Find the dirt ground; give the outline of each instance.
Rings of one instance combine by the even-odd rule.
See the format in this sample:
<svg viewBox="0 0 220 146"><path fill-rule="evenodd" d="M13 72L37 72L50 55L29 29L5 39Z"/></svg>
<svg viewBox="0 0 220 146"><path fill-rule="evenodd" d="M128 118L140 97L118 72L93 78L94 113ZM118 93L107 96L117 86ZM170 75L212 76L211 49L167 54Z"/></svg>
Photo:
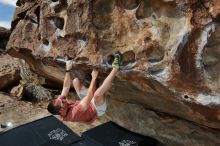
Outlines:
<svg viewBox="0 0 220 146"><path fill-rule="evenodd" d="M15 98L8 95L4 93L0 93L0 124L6 124L7 122L11 122L12 124L12 128L22 125L41 118L51 115L47 112L46 108L47 102L42 102L38 104L34 105L32 103L24 101L20 101ZM76 133L80 135L81 135L81 133L89 129L99 125L108 121L108 117L103 116L105 117L99 118L94 122L92 124L88 124L72 122L62 122L66 125ZM11 128L0 128L0 133L8 130Z"/></svg>

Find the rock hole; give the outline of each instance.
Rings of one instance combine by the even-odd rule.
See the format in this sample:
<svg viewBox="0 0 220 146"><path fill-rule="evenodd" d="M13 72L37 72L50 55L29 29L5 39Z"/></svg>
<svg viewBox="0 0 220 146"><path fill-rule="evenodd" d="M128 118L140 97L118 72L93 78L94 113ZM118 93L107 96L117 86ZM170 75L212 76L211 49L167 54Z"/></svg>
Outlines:
<svg viewBox="0 0 220 146"><path fill-rule="evenodd" d="M60 0L60 3L54 6L54 12L57 13L58 13L67 8L68 5L67 0Z"/></svg>
<svg viewBox="0 0 220 146"><path fill-rule="evenodd" d="M67 0L60 0L60 3L66 6L68 5Z"/></svg>
<svg viewBox="0 0 220 146"><path fill-rule="evenodd" d="M86 57L79 57L75 59L77 62L79 61L86 62L90 60Z"/></svg>
<svg viewBox="0 0 220 146"><path fill-rule="evenodd" d="M42 41L43 44L47 46L49 45L49 41L48 40L44 38Z"/></svg>
<svg viewBox="0 0 220 146"><path fill-rule="evenodd" d="M139 7L137 9L136 14L136 18L139 19L143 19L148 17L152 17L153 19L157 19L163 16L171 18L182 18L184 16L182 12L182 11L179 10L176 3L172 1L166 1L168 2L162 1L145 0L141 0L140 3Z"/></svg>
<svg viewBox="0 0 220 146"><path fill-rule="evenodd" d="M152 11L153 12L151 8L152 4L151 5L151 1L141 1L139 6L136 12L136 18L139 19L143 19L147 17L151 16Z"/></svg>
<svg viewBox="0 0 220 146"><path fill-rule="evenodd" d="M157 19L156 13L155 15L154 13L151 15L153 19Z"/></svg>
<svg viewBox="0 0 220 146"><path fill-rule="evenodd" d="M127 65L127 64L135 62L135 53L132 51L128 51L124 53L123 52L122 59L123 65Z"/></svg>
<svg viewBox="0 0 220 146"><path fill-rule="evenodd" d="M36 8L34 12L37 17L37 22L39 25L40 21L40 6Z"/></svg>
<svg viewBox="0 0 220 146"><path fill-rule="evenodd" d="M151 42L151 38L149 37L145 37L144 39L144 43L148 43Z"/></svg>
<svg viewBox="0 0 220 146"><path fill-rule="evenodd" d="M155 75L162 73L164 69L152 69L151 71L150 69L150 74Z"/></svg>
<svg viewBox="0 0 220 146"><path fill-rule="evenodd" d="M62 10L62 9L61 5L56 5L54 8L54 12L57 13L61 12Z"/></svg>
<svg viewBox="0 0 220 146"><path fill-rule="evenodd" d="M147 56L147 58L150 63L154 63L159 62L164 59L164 49L161 47L154 47L156 48L153 47L149 49L150 50L146 52L150 54L146 54Z"/></svg>
<svg viewBox="0 0 220 146"><path fill-rule="evenodd" d="M89 42L87 41L89 40L87 36L83 35L85 36L82 36L82 40L85 41Z"/></svg>
<svg viewBox="0 0 220 146"><path fill-rule="evenodd" d="M220 23L220 14L219 14L214 18L214 22Z"/></svg>
<svg viewBox="0 0 220 146"><path fill-rule="evenodd" d="M163 59L148 59L148 62L152 63L156 63L161 61Z"/></svg>
<svg viewBox="0 0 220 146"><path fill-rule="evenodd" d="M81 2L78 7L79 7L78 11L79 9L78 13L78 16L81 17L83 13L83 8L84 6Z"/></svg>
<svg viewBox="0 0 220 146"><path fill-rule="evenodd" d="M132 10L133 9L137 8L139 4L140 0L117 0L116 3L116 5L124 9Z"/></svg>
<svg viewBox="0 0 220 146"><path fill-rule="evenodd" d="M186 99L187 99L191 98L187 95L184 95L185 100Z"/></svg>
<svg viewBox="0 0 220 146"><path fill-rule="evenodd" d="M21 0L19 0L16 2L16 6L20 7L22 5Z"/></svg>
<svg viewBox="0 0 220 146"><path fill-rule="evenodd" d="M12 20L11 26L11 30L15 30L14 29L20 20L24 19L26 15L27 11L23 11L25 12L22 12L18 14L16 19L13 21Z"/></svg>
<svg viewBox="0 0 220 146"><path fill-rule="evenodd" d="M60 0L52 0L52 2L56 2Z"/></svg>
<svg viewBox="0 0 220 146"><path fill-rule="evenodd" d="M58 17L52 16L54 17L49 17L49 20L51 20L55 26L61 30L63 30L64 24L64 19L60 17Z"/></svg>
<svg viewBox="0 0 220 146"><path fill-rule="evenodd" d="M22 12L18 14L17 13L17 18L12 21L11 26L11 30L15 30L14 29L20 20L24 19L26 15L27 11L24 11Z"/></svg>
<svg viewBox="0 0 220 146"><path fill-rule="evenodd" d="M39 32L38 37L39 42L41 39L41 34Z"/></svg>
<svg viewBox="0 0 220 146"><path fill-rule="evenodd" d="M112 64L114 60L114 55L108 55L107 58L107 62L109 65L113 65Z"/></svg>
<svg viewBox="0 0 220 146"><path fill-rule="evenodd" d="M92 19L93 25L97 28L95 29L102 30L110 28L112 22L111 15L112 12L115 6L115 1L113 0L95 0L97 1L93 1L92 6L93 11L95 15L94 16L93 21Z"/></svg>

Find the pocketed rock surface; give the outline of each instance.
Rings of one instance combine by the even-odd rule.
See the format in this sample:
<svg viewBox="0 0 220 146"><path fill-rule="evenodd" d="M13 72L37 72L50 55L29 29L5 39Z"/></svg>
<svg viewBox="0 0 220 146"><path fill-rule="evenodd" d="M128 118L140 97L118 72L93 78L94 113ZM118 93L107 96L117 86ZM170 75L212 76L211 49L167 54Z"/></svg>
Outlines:
<svg viewBox="0 0 220 146"><path fill-rule="evenodd" d="M220 58L219 40L220 22L220 7L219 0L116 0L23 0L18 0L13 22L12 23L12 32L7 47L7 52L12 56L24 59L29 65L34 72L44 77L57 85L62 83L65 71L63 60L65 54L75 61L73 75L88 83L90 80L89 76L93 68L99 70L99 80L102 81L108 74L110 70L114 52L118 49L123 55L123 61L121 69L116 78L108 98L124 103L131 108L133 107L129 104L134 104L138 107L143 108L177 117L201 126L216 129L218 136L220 127ZM109 112L108 116L121 125L126 121L131 124L126 128L131 129L141 129L142 126L141 121L146 122L147 113L141 113L137 112L139 124L134 124L136 119L127 120L131 111L124 109L125 115L120 120L115 112ZM166 137L171 141L176 142L172 137ZM188 143L185 141L179 141L183 145ZM136 132L147 134L140 130Z"/></svg>

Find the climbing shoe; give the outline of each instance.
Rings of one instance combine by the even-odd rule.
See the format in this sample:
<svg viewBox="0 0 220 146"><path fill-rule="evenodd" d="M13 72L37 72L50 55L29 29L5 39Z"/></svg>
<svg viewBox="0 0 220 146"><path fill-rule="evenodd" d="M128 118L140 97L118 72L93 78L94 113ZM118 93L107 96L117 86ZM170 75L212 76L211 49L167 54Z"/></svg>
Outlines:
<svg viewBox="0 0 220 146"><path fill-rule="evenodd" d="M115 57L113 62L112 65L113 68L119 69L120 67L122 56L122 54L118 51L115 52Z"/></svg>

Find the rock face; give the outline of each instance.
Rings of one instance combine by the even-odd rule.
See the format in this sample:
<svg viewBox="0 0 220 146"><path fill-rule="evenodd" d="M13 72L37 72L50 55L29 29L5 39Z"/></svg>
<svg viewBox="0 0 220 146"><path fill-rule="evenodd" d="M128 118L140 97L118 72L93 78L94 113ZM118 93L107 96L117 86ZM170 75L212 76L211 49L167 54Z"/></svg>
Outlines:
<svg viewBox="0 0 220 146"><path fill-rule="evenodd" d="M50 91L43 87L42 86L44 83L45 85L45 79L32 72L31 71L28 65L23 61L25 60L19 60L19 68L21 79L18 85L13 88L10 93L18 99L22 99L28 101L32 101L30 102L36 103L40 101L46 100L47 101L55 97Z"/></svg>
<svg viewBox="0 0 220 146"><path fill-rule="evenodd" d="M10 34L10 31L2 27L0 27L0 41L1 39L0 44L0 49L1 53L0 51L1 54L3 50L5 50Z"/></svg>
<svg viewBox="0 0 220 146"><path fill-rule="evenodd" d="M220 8L218 0L125 0L31 0L18 0L16 10L12 24L12 33L7 48L8 53L13 56L24 59L30 66L33 71L43 76L53 83L61 84L64 76L64 64L62 64L63 57L66 55L75 60L73 75L78 77L83 80L89 82L89 75L93 67L100 71L99 80L103 80L107 75L110 70L114 52L119 49L123 54L123 63L121 68L121 72L117 75L113 88L110 94L112 98L122 102L136 104L141 107L175 116L198 124L219 130L220 126L220 54L219 43L220 19ZM119 120L113 116L111 118L121 124L126 120L126 116ZM146 120L144 113L138 120ZM132 119L128 122L132 123ZM183 142L180 144L187 144Z"/></svg>
<svg viewBox="0 0 220 146"><path fill-rule="evenodd" d="M0 79L1 83L0 86L0 90L4 89L19 82L20 78L19 71L18 63L17 60L19 60L11 57L12 56L6 55L0 55Z"/></svg>
<svg viewBox="0 0 220 146"><path fill-rule="evenodd" d="M13 84L19 81L20 78L19 73L19 69L17 61L19 59L12 58L12 57L8 55L7 56L5 51L8 40L10 35L10 31L2 27L0 27L0 79L1 83L0 86L0 90L3 89L4 89Z"/></svg>
<svg viewBox="0 0 220 146"><path fill-rule="evenodd" d="M24 98L25 100L34 101L39 101L47 99L51 99L52 97L51 93L44 88L40 86L41 84L39 80L39 79L41 79L31 72L27 65L23 63L23 61L16 58L14 58L8 55L5 51L8 40L10 35L10 31L2 27L0 27L0 79L1 83L0 86L0 90L4 90L7 89L7 90L16 85L20 82L20 84L11 91L11 94L20 98Z"/></svg>
<svg viewBox="0 0 220 146"><path fill-rule="evenodd" d="M141 133L145 135L148 135L157 139L162 143L168 146L177 146L181 145L188 146L218 146L220 143L220 136L219 132L209 129L196 126L186 121L182 120L176 118L162 113L158 113L153 111L149 111L149 110L136 104L128 103L122 103L115 100L108 101L111 103L109 107L108 114L115 122L119 123L124 127L138 133Z"/></svg>

